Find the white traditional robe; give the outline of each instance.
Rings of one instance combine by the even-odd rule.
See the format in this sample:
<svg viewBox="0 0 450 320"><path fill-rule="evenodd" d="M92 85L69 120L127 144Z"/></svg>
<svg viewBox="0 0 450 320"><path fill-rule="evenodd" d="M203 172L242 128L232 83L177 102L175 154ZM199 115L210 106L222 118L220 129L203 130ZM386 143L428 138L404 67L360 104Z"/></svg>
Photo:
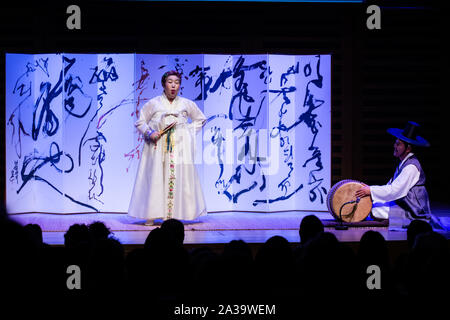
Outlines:
<svg viewBox="0 0 450 320"><path fill-rule="evenodd" d="M396 171L394 177L397 176L394 180L392 177L387 184L382 186L370 186L370 189L373 203L372 214L375 218L382 219L388 219L390 211L397 209L398 205L394 200L400 199L406 196L411 188L419 181L420 173L416 166L410 164L410 165L405 166L398 176ZM408 158L414 154L410 152L397 167L397 171Z"/></svg>
<svg viewBox="0 0 450 320"><path fill-rule="evenodd" d="M136 128L143 134L148 130L160 130L175 122L177 123L171 134L169 144L167 140L168 134L164 134L156 143L150 142L145 142L129 207L128 215L133 217L151 220L159 218L166 219L173 218L181 220L193 220L207 213L203 193L194 162L195 142L195 136L206 122L206 117L194 102L188 99L177 96L171 104L164 94L148 101L140 111L139 119L135 124ZM188 124L188 117L193 121Z"/></svg>

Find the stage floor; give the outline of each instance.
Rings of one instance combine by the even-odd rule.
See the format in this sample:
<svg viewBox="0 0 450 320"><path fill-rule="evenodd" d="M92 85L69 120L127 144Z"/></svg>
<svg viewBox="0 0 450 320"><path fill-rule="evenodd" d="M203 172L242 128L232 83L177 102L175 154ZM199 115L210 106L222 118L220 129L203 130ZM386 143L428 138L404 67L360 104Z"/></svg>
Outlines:
<svg viewBox="0 0 450 320"><path fill-rule="evenodd" d="M271 237L277 235L282 236L295 245L300 241L298 230L302 218L310 214L314 214L324 222L325 226L332 220L332 216L327 212L302 212L291 211L287 212L260 213L256 212L224 212L210 213L193 222L185 222L185 245L209 245L224 244L234 240L243 240L248 243L255 244L261 244ZM88 224L97 221L101 221L113 232L115 237L124 245L141 246L144 242L150 231L159 226L143 226L144 220L132 218L122 213L69 214L26 213L10 215L12 219L24 225L31 223L39 224L43 231L43 239L46 244L59 246L64 244L64 235L70 226L76 223ZM326 231L334 233L339 240L345 242L358 242L363 234L369 229L379 231L387 241L406 241L406 231L393 231L386 227L368 227L350 228L346 230L336 230L331 227L326 227ZM450 239L450 205L436 204L432 206L434 221L440 223L438 227L434 224L435 230Z"/></svg>

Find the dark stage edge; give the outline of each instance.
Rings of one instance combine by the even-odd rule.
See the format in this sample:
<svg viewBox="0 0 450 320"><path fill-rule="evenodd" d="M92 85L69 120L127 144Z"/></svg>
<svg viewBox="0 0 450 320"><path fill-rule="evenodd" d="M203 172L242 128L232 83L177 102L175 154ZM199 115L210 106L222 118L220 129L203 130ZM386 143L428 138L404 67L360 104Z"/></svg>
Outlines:
<svg viewBox="0 0 450 320"><path fill-rule="evenodd" d="M243 240L249 245L254 255L262 245L271 237L277 235L284 237L290 242L293 248L297 247L300 241L298 229L268 229L250 230L185 230L185 236L184 247L189 251L197 248L208 247L214 251L220 253L226 244L233 240ZM406 230L402 231L392 231L386 226L382 226L375 224L362 227L351 227L347 230L335 230L332 222L328 219L322 219L325 226L325 231L333 233L339 241L346 244L356 252L359 247L359 242L363 234L369 230L377 231L381 233L387 242L390 259L394 263L399 255L408 251ZM146 238L150 230L144 230L142 231L114 231L114 237L118 239L124 247L126 254L131 251L138 248L142 248ZM433 230L443 235L450 241L450 205L444 205L441 204L433 206ZM64 232L43 232L44 243L45 242L53 247L60 247L64 245Z"/></svg>

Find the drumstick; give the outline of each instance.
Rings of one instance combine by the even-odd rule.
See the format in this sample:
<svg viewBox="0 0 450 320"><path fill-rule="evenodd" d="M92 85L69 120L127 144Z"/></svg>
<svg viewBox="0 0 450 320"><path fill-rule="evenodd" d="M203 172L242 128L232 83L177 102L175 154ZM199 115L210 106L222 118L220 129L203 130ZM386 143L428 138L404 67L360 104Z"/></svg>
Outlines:
<svg viewBox="0 0 450 320"><path fill-rule="evenodd" d="M162 136L164 134L176 125L175 121L174 123L171 124L165 128L159 131L160 136Z"/></svg>

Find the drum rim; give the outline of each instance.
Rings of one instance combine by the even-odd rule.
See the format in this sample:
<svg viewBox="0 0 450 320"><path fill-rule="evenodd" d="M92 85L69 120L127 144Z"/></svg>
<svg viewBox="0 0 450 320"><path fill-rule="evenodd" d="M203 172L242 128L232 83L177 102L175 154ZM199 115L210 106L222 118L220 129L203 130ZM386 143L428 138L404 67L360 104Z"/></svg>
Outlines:
<svg viewBox="0 0 450 320"><path fill-rule="evenodd" d="M358 180L350 179L345 179L340 181L339 181L332 186L329 191L327 195L327 205L329 213L336 219L339 220L338 213L334 212L332 205L331 195L341 186L344 184L349 183L358 183L362 185L367 186L368 185ZM369 212L368 216L371 213Z"/></svg>

